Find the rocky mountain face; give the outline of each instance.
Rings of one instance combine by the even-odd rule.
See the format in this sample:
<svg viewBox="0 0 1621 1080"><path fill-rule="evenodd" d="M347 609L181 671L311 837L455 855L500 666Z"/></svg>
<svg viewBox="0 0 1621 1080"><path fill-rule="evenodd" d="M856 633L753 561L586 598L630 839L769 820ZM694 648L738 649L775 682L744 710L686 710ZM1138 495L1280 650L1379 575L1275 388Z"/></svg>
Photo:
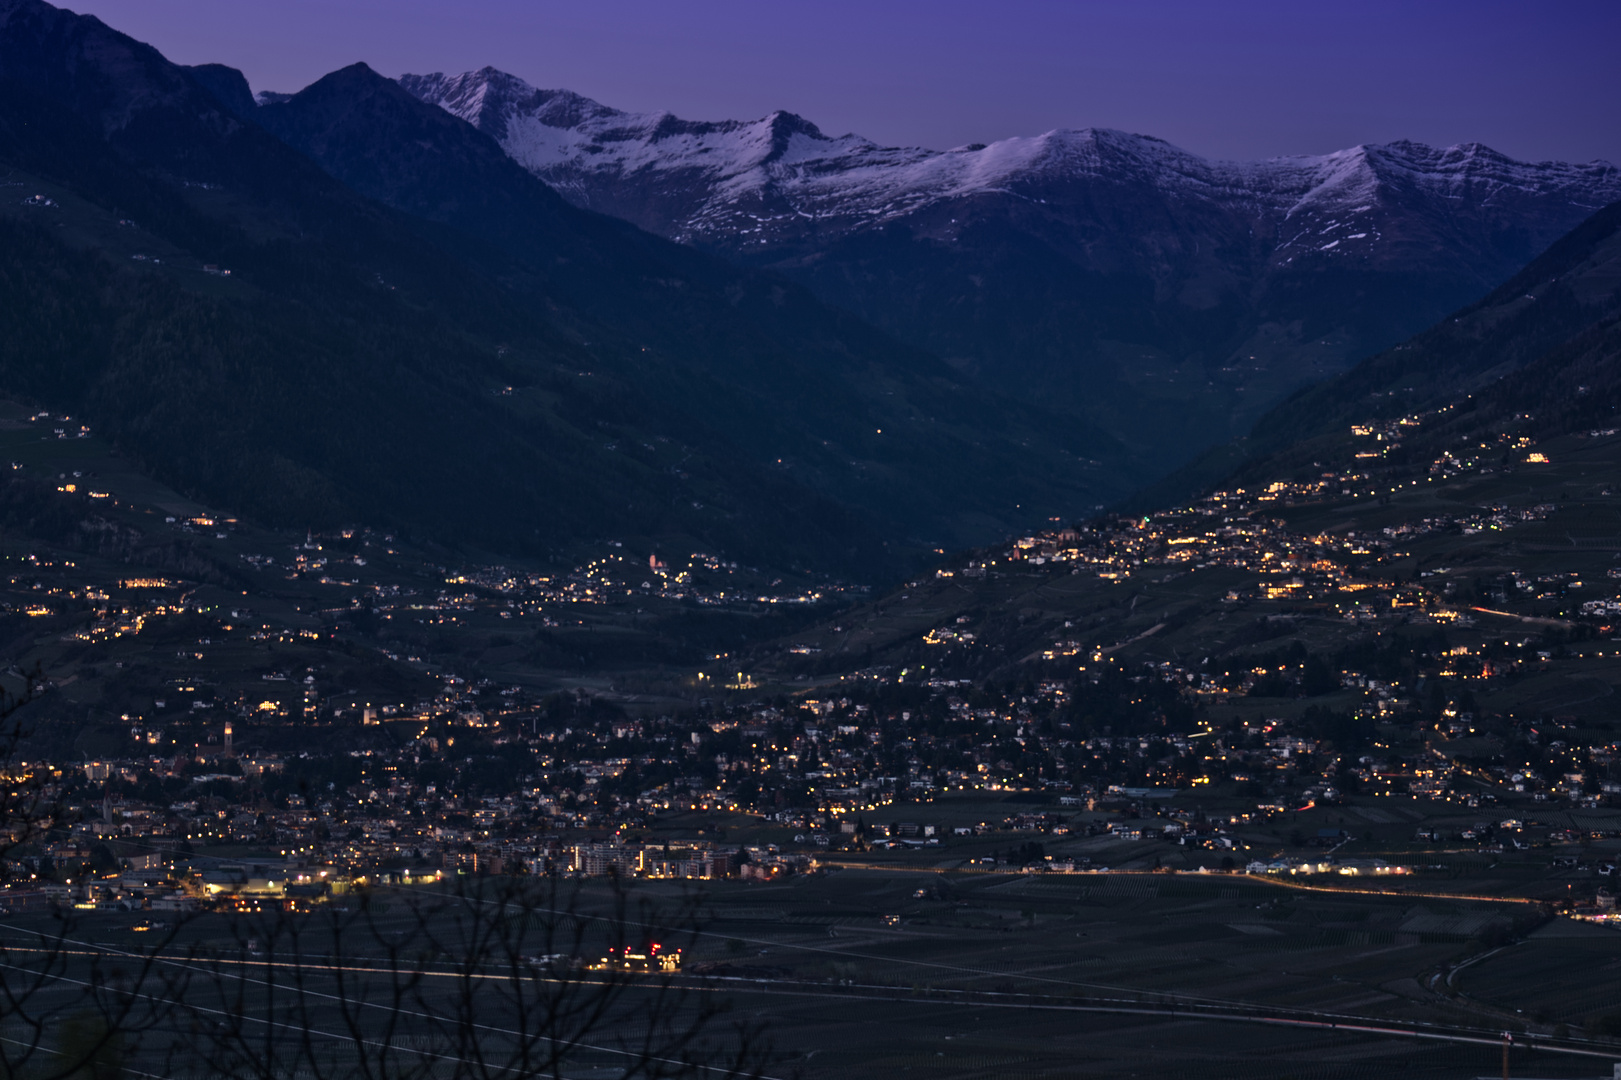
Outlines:
<svg viewBox="0 0 1621 1080"><path fill-rule="evenodd" d="M1106 425L1158 468L1241 430L1294 387L1337 372L1490 291L1582 219L1621 195L1621 173L1608 163L1517 162L1477 143L1438 149L1408 142L1246 163L1209 161L1150 137L1102 129L1066 130L943 151L880 146L853 134L830 138L802 118L781 111L758 121L691 122L668 115L623 113L565 90L542 90L489 68L461 75L404 76L402 87L479 127L520 164L577 205L617 216L664 236L787 273L814 291L988 383L1076 410Z"/></svg>

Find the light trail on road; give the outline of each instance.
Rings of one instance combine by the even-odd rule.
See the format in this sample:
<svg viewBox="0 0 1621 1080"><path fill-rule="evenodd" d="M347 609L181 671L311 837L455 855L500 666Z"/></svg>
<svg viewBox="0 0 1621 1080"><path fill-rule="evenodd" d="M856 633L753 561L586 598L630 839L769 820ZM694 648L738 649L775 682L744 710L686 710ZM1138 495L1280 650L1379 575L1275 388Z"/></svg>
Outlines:
<svg viewBox="0 0 1621 1080"><path fill-rule="evenodd" d="M898 1003L1145 1016L1168 1020L1206 1020L1304 1028L1488 1046L1501 1046L1501 1033L1484 1029L1450 1028L1418 1022L1403 1027L1352 1015L1300 1010L1269 1012L1261 1005L1199 1001L1142 991L1141 997L1162 997L1165 1003L1157 1006L1140 1000L1091 1000L1083 1002L1042 1000L1038 995L934 988L917 993L899 994L894 987L875 984L847 984L837 987L820 987L784 980L753 979L740 976L714 976L703 982L682 980L674 985L695 992L713 994L751 992L790 997L805 997L851 1001L880 1000ZM1610 1059L1621 1058L1621 1047L1608 1049L1567 1046L1520 1032L1526 1048L1571 1055ZM210 960L206 963L277 969L296 969L304 966L275 960ZM415 973L426 977L506 981L510 976L486 973L423 971ZM347 965L321 965L320 972L359 974L396 974L393 968ZM393 1010L407 1016L427 1020L439 1019L430 1014L371 1002L357 1002L368 1008ZM339 996L281 984L278 989L327 1000L340 1001ZM581 1049L626 1056L634 1052L604 1046L574 1044ZM479 1030L516 1037L519 1032L481 1023ZM310 1028L309 1033L346 1041L352 1036ZM183 1008L214 1015L226 1015L222 1011L183 1003ZM265 981L234 974L235 979L254 985L269 986ZM249 1017L254 1022L273 1027L291 1027L284 1023ZM59 981L87 987L84 981L58 976ZM98 948L96 955L126 955L115 950ZM161 962L182 966L187 961L168 957ZM394 1050L422 1054L429 1052L394 1046ZM709 1072L725 1072L714 1066L697 1066ZM536 974L537 981L561 981ZM647 986L639 989L660 990L662 986Z"/></svg>
<svg viewBox="0 0 1621 1080"><path fill-rule="evenodd" d="M787 986L767 980L748 980L756 992L780 995L865 1000L881 1000L912 1004L942 1004L965 1008L980 1007L1149 1016L1165 1019L1198 1019L1310 1028L1500 1047L1503 1035L1483 1029L1428 1027L1419 1022L1409 1027L1381 1025L1367 1018L1297 1010L1296 1015L1223 1013L1213 1007L1184 1003L1155 1008L1136 1002L1025 1002L939 999L938 994L952 994L1015 997L994 992L935 990L913 995L896 994L893 987L855 985L845 990L870 990L874 993L852 993ZM1564 1046L1522 1034L1525 1048L1612 1060L1621 1058L1621 1048L1603 1049Z"/></svg>

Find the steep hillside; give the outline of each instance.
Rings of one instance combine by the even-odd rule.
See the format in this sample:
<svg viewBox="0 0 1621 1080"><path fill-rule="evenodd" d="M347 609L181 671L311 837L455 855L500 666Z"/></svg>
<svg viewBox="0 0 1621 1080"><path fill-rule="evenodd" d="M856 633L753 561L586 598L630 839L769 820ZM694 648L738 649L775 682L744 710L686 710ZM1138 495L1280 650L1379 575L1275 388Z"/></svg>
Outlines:
<svg viewBox="0 0 1621 1080"><path fill-rule="evenodd" d="M1131 476L1105 467L1110 440L965 384L945 366L770 276L746 271L570 205L509 161L488 137L357 66L278 106L254 107L239 73L216 66L185 70L98 22L27 0L0 4L0 155L19 194L4 212L8 342L2 368L14 392L84 415L175 485L287 525L364 519L408 526L445 541L546 553L607 533L722 550L764 564L834 567L865 576L889 573L920 549L966 542L1123 492Z"/></svg>
<svg viewBox="0 0 1621 1080"><path fill-rule="evenodd" d="M753 458L891 520L920 510L946 525L927 539L952 544L994 513L1009 521L1046 486L1083 501L1094 489L1123 487L1131 474L1103 471L1098 460L1119 457L1107 438L1042 410L979 393L931 356L896 345L857 320L828 309L803 290L773 276L743 270L602 216L580 212L508 160L487 136L412 97L361 65L337 72L285 101L260 108L260 121L359 192L456 230L444 239L523 295L538 295L550 309L585 316L581 334L618 345L634 359L635 374L662 404L679 407L753 451Z"/></svg>
<svg viewBox="0 0 1621 1080"><path fill-rule="evenodd" d="M1403 453L1423 455L1472 429L1495 429L1514 420L1538 438L1609 425L1621 407L1621 202L1593 215L1482 301L1460 310L1411 340L1367 360L1341 376L1300 393L1263 417L1249 437L1234 449L1246 459L1237 475L1241 479L1278 471L1314 455L1316 446L1339 438L1351 423L1445 411L1404 442L1412 444Z"/></svg>
<svg viewBox="0 0 1621 1080"><path fill-rule="evenodd" d="M1104 734L1155 730L1180 706L1301 723L1317 737L1371 742L1375 720L1422 725L1424 757L1486 715L1613 734L1621 658L1613 649L1621 592L1621 207L1619 202L1593 215L1488 298L1269 414L1247 445L1238 471L1201 491L1142 497L1132 509L955 556L891 593L747 657L756 682L923 680L935 689L996 681L1026 699L1045 692Z"/></svg>

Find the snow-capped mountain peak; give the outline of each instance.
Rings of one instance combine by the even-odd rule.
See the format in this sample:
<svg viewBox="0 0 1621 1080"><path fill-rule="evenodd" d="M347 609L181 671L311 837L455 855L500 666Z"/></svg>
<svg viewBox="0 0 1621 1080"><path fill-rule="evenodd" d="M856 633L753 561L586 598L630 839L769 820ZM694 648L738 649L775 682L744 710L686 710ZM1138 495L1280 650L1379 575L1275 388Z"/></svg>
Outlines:
<svg viewBox="0 0 1621 1080"><path fill-rule="evenodd" d="M751 121L692 122L667 112L623 112L566 90L541 90L500 71L404 77L401 85L492 135L508 155L574 203L790 276L824 299L1003 388L1068 402L1135 445L1220 442L1241 426L1170 432L1131 417L1168 416L1211 393L1229 404L1207 406L1238 426L1275 397L1409 335L1493 288L1599 207L1621 198L1621 177L1610 163L1519 162L1475 142L1437 148L1406 140L1248 162L1209 160L1150 136L1103 128L1060 129L940 150L880 144L856 134L830 135L800 116L779 111ZM1134 411L1161 390L1181 405L1162 413Z"/></svg>
<svg viewBox="0 0 1621 1080"><path fill-rule="evenodd" d="M944 150L882 146L855 134L831 137L802 117L781 110L754 121L691 122L669 114L623 112L566 90L543 90L491 67L459 75L406 75L399 81L408 91L465 119L496 139L513 159L581 205L613 213L676 239L756 250L816 243L916 215L933 206L986 196L1019 199L1057 211L1096 201L1096 189L1131 187L1160 203L1221 209L1244 217L1253 229L1274 235L1279 260L1301 256L1302 227L1321 242L1307 245L1327 258L1379 244L1384 237L1375 220L1392 203L1412 199L1480 205L1528 198L1592 208L1621 196L1621 179L1609 164L1520 163L1475 142L1439 149L1408 141L1358 146L1325 155L1285 157L1256 162L1211 162L1152 137L1107 129L1059 130Z"/></svg>

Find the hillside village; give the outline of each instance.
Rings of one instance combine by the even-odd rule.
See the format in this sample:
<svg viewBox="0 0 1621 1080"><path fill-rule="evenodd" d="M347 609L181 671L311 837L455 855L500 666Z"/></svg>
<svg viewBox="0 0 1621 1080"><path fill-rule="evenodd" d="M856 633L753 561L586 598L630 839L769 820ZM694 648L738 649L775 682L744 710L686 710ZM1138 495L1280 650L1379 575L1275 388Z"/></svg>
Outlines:
<svg viewBox="0 0 1621 1080"><path fill-rule="evenodd" d="M435 563L401 537L363 528L280 539L216 513L162 514L116 494L92 471L60 471L42 497L38 466L14 466L12 498L45 497L81 520L72 548L11 540L5 558L5 609L21 725L79 716L71 742L22 742L19 763L41 825L6 851L9 906L60 903L134 910L327 902L365 885L505 872L770 880L885 860L1040 873L1171 871L1420 883L1462 852L1532 877L1562 910L1605 920L1621 835L1621 742L1607 715L1493 706L1529 684L1621 676L1621 650L1610 641L1621 577L1592 546L1500 567L1481 556L1569 514L1558 502L1507 500L1440 509L1433 486L1483 483L1572 460L1612 461L1616 432L1594 430L1544 448L1513 432L1393 467L1390 457L1427 417L1353 428L1345 468L1214 494L1156 514L1096 518L963 557L858 608L861 592L828 580L789 583L708 554L642 556L617 541L567 573ZM594 636L621 643L662 605L679 610L805 608L800 631L618 680L661 689L639 694L516 670ZM141 570L83 551L86 528L99 538L145 532L185 545L198 575ZM996 621L983 590L1045 593L1056 612ZM44 416L59 441L73 422Z"/></svg>

